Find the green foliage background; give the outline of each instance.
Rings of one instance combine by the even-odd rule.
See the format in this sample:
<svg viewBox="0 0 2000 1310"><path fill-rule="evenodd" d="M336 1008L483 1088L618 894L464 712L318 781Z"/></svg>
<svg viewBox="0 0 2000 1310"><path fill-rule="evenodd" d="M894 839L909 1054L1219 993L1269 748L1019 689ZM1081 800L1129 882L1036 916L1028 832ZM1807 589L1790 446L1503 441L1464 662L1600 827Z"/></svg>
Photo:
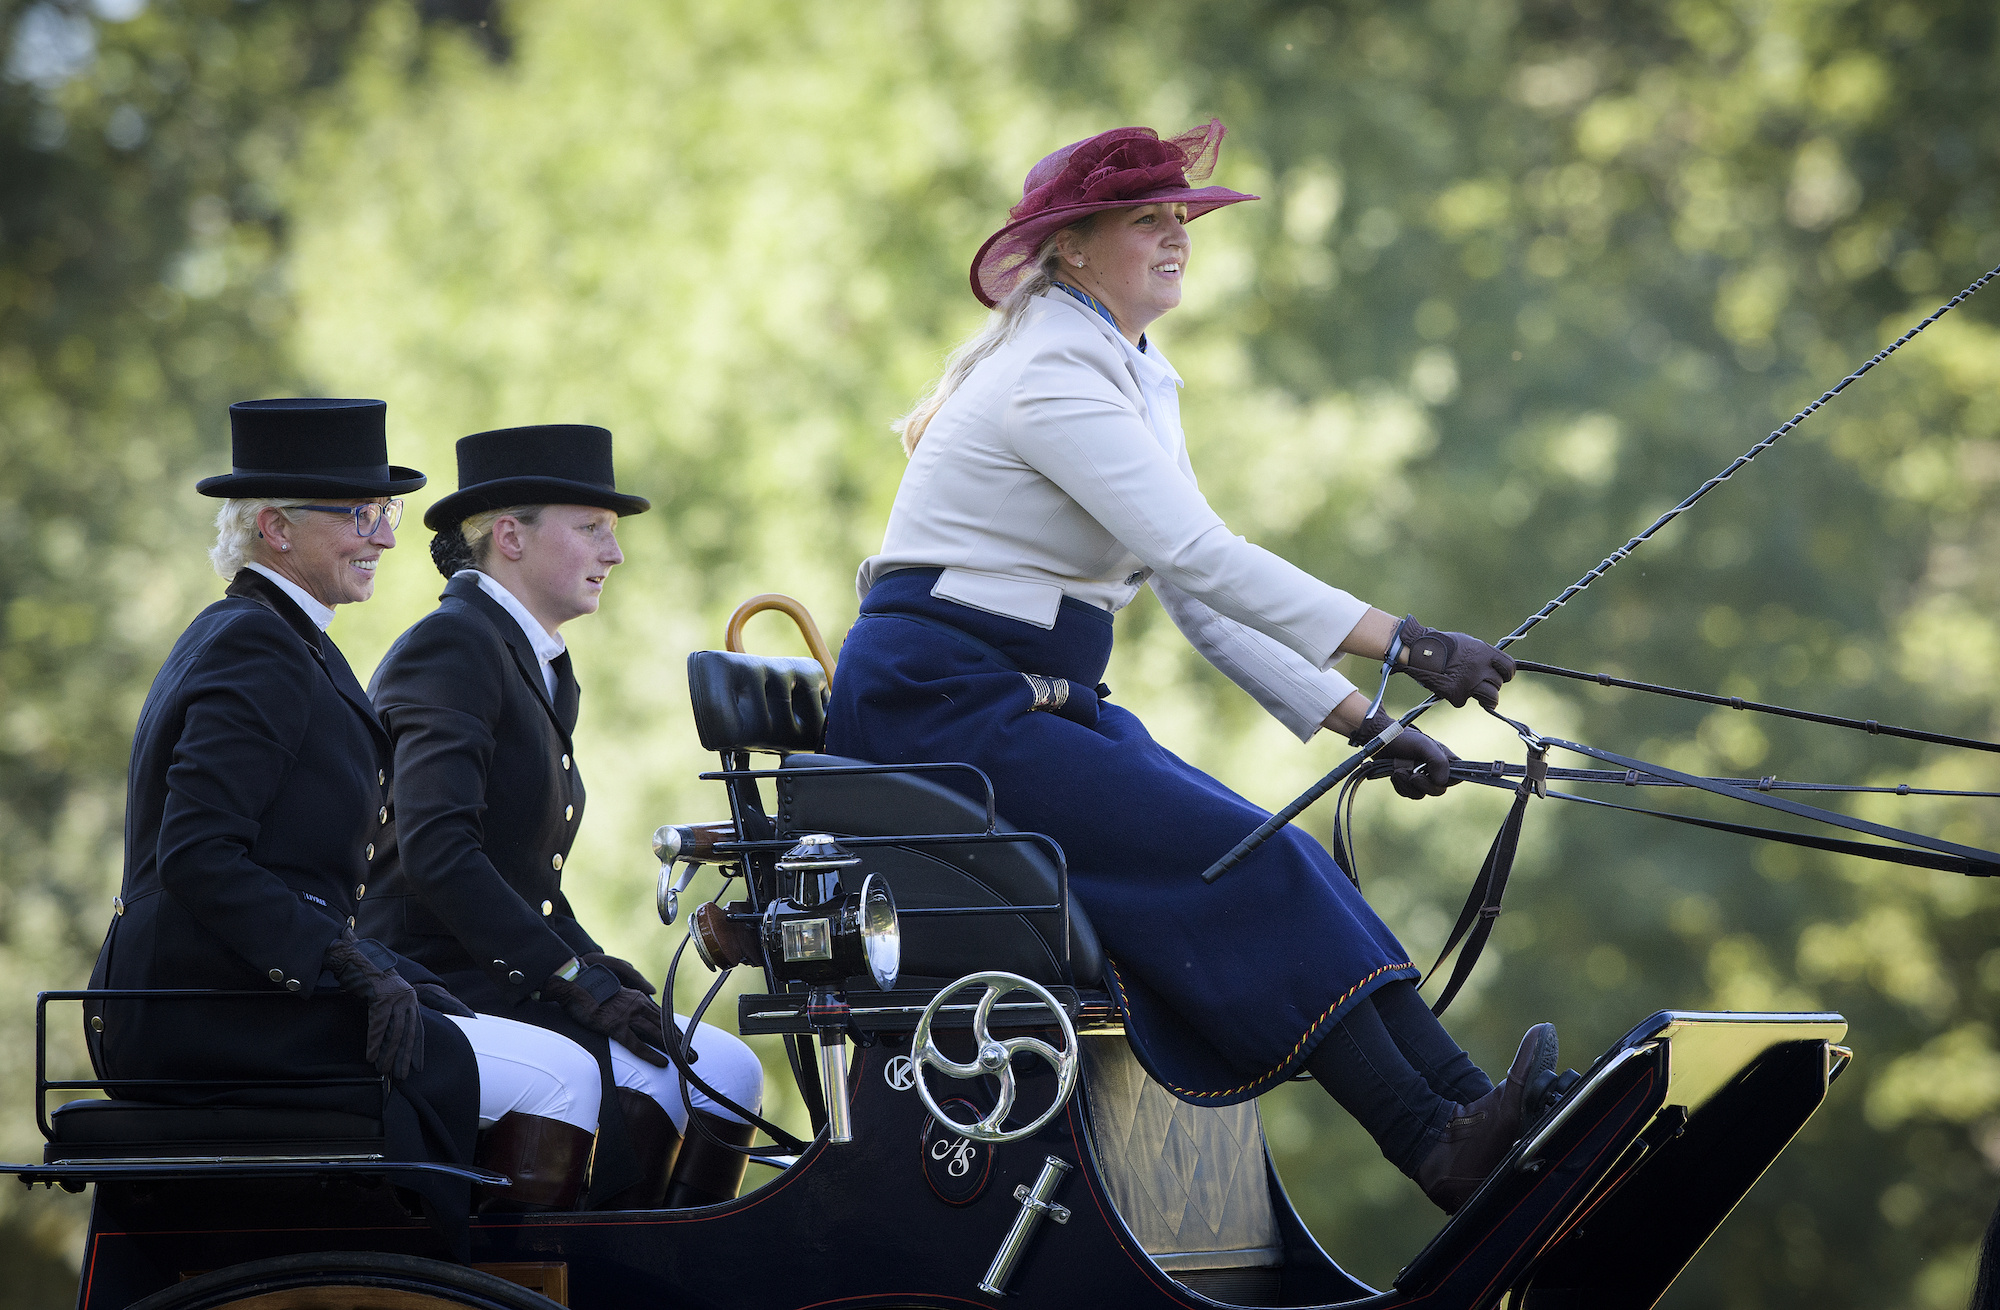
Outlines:
<svg viewBox="0 0 2000 1310"><path fill-rule="evenodd" d="M386 397L395 458L432 473L372 604L343 610L334 632L362 676L437 590L414 519L453 484L452 440L491 425L584 420L617 431L621 481L650 496L603 614L575 627L592 806L569 881L608 944L657 971L675 944L650 913L649 828L718 812L688 725L681 662L752 591L799 595L835 639L853 617L852 569L876 545L902 460L887 427L979 317L963 269L1039 154L1107 126L1223 118L1232 129L1218 181L1267 197L1196 226L1188 303L1155 333L1188 380L1184 416L1206 491L1235 529L1384 607L1482 633L1499 633L2000 256L1996 14L1990 4L1788 0L1091 3L445 0L0 0L0 550L0 995L0 1157L32 1158L30 994L83 981L118 880L124 752L150 676L188 617L217 593L196 477L226 466L226 402L288 392ZM1960 1306L2000 1168L2000 951L1991 886L1538 806L1502 927L1452 1026L1490 1068L1529 1021L1556 1019L1575 1065L1657 1007L1839 1008L1859 1057L1825 1107L1668 1296L1677 1306ZM1975 298L1535 634L1534 658L1992 738L2000 663L2000 301ZM1996 788L1987 760L1521 678L1508 707L1539 727L1700 771ZM1110 683L1175 748L1266 804L1285 800L1337 757L1329 742L1302 749L1196 657L1146 600L1123 616ZM1287 1185L1329 1250L1379 1285L1426 1240L1436 1215L1315 1089L1288 1088L1263 1106ZM1467 787L1418 807L1372 791L1362 804L1362 872L1372 899L1419 956L1437 945L1502 806ZM65 1301L83 1214L73 1199L0 1192L0 1305ZM2000 844L1992 803L1884 799L1857 810L1977 845ZM1427 726L1471 758L1515 753L1481 715L1439 712ZM768 618L751 632L769 650L797 644Z"/></svg>

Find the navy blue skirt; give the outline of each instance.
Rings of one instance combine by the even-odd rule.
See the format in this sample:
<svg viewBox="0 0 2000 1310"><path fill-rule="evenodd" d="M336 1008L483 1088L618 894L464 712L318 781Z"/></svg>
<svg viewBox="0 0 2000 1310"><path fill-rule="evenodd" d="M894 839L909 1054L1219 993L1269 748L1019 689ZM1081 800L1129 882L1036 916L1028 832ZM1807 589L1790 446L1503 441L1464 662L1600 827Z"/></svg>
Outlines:
<svg viewBox="0 0 2000 1310"><path fill-rule="evenodd" d="M1022 671L1065 679L1085 690L1100 682L1113 644L1112 614L1066 597L1053 631L930 596L938 570L902 570L874 585L842 646L829 715L827 751L879 763L963 761L984 769L994 784L998 811L1014 825L1053 836L1067 854L1072 895L1083 905L1112 962L1110 983L1124 1009L1134 1052L1155 1079L1191 1103L1225 1106L1256 1096L1295 1073L1333 1023L1377 986L1418 975L1417 967L1323 846L1297 827L1288 827L1216 884L1203 884L1199 874L1269 815L1159 745L1134 715L1104 700L1075 718L1031 711L1032 693Z"/></svg>

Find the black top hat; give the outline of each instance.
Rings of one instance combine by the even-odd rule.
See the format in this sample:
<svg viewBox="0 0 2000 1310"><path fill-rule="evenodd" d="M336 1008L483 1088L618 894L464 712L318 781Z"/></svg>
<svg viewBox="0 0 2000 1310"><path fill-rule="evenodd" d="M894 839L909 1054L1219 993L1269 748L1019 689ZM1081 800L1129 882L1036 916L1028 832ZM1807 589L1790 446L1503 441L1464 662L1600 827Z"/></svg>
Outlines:
<svg viewBox="0 0 2000 1310"><path fill-rule="evenodd" d="M240 402L230 405L233 471L201 480L196 490L207 496L233 498L320 496L346 498L399 495L423 487L427 479L421 472L387 464L384 401L368 399L319 399L291 398Z"/></svg>
<svg viewBox="0 0 2000 1310"><path fill-rule="evenodd" d="M587 425L551 424L494 430L466 436L456 443L459 489L430 506L423 519L427 528L440 532L481 511L531 504L573 504L607 508L621 515L637 514L651 508L648 499L616 492L612 456L612 434L605 428Z"/></svg>

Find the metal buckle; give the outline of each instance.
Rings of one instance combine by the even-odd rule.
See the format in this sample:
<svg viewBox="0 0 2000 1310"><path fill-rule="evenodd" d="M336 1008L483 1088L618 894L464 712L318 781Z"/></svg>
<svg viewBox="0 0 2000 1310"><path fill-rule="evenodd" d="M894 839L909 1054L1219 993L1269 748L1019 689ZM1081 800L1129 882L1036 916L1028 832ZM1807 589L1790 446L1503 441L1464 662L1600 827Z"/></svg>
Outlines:
<svg viewBox="0 0 2000 1310"><path fill-rule="evenodd" d="M1382 672L1378 689L1364 716L1364 723L1380 712L1392 676L1395 670L1395 661L1403 648L1402 623L1398 623L1382 662Z"/></svg>

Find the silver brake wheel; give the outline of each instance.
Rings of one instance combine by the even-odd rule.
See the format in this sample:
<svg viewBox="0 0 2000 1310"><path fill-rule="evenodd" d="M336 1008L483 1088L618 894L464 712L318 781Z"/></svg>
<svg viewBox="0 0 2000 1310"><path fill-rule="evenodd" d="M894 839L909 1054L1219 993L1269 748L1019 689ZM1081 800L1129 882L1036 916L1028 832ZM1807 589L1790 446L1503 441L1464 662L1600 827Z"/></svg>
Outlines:
<svg viewBox="0 0 2000 1310"><path fill-rule="evenodd" d="M990 1143L1013 1142L1038 1132L1063 1107L1075 1087L1078 1069L1078 1039L1066 1011L1046 989L1026 978L1003 971L967 975L940 992L923 1011L911 1041L916 1088L930 1113L947 1127L969 1139ZM1064 1043L1061 1051L1034 1037L997 1040L990 1032L991 1011L1000 998L1016 990L1026 990L1053 1015L1062 1032ZM975 1123L965 1124L946 1114L933 1097L922 1074L926 1065L962 1081L991 1075L1000 1082L994 1109ZM1016 1053L1029 1053L1052 1065L1058 1077L1058 1089L1048 1109L1026 1125L1009 1131L1000 1128L1016 1102L1016 1082L1011 1061ZM974 1011L972 1031L978 1052L970 1063L949 1061L938 1049L931 1033L932 1023L949 998L974 985L986 988Z"/></svg>

